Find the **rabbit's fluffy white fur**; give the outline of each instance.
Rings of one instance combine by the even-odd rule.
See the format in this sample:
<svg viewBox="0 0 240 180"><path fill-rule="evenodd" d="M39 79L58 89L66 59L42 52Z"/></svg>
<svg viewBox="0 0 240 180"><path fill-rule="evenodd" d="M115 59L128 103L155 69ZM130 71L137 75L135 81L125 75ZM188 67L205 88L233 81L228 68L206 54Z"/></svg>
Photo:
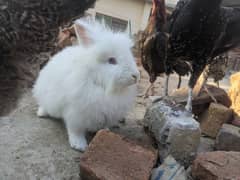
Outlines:
<svg viewBox="0 0 240 180"><path fill-rule="evenodd" d="M90 45L80 45L69 47L56 54L41 71L33 89L33 94L37 101L39 108L37 112L38 116L47 116L64 119L68 133L70 145L74 148L79 150L84 151L87 146L85 135L85 131L96 131L102 128L110 127L126 116L127 113L133 105L137 92L136 83L139 78L139 73L131 51L132 42L126 33L113 33L103 25L95 22L89 22L80 20L76 23L84 28L88 37L91 41ZM110 58L115 58L116 62L111 62Z"/></svg>

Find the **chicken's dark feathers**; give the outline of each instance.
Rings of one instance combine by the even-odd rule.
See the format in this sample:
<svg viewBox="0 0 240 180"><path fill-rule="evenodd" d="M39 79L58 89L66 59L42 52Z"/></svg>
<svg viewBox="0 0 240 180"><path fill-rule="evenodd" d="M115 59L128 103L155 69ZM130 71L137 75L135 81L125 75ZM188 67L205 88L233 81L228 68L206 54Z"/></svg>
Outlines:
<svg viewBox="0 0 240 180"><path fill-rule="evenodd" d="M141 57L142 64L144 68L148 73L150 78L150 82L153 84L157 77L158 76L165 72L164 65L164 60L162 60L166 57L167 45L167 38L168 40L167 34L163 31L165 24L166 20L166 16L165 1L163 0L153 0L153 6L150 18L147 26L142 35L142 37L140 41Z"/></svg>
<svg viewBox="0 0 240 180"><path fill-rule="evenodd" d="M238 44L240 39L238 34L240 25L239 16L239 10L235 8L231 10L226 8L221 8L221 0L180 0L176 9L176 12L173 12L170 26L170 36L169 41L170 47L168 53L168 57L166 63L166 73L169 74L173 69L173 62L180 58L190 63L192 67L192 74L189 83L189 87L193 88L199 76L202 72L206 65L216 56L234 47Z"/></svg>

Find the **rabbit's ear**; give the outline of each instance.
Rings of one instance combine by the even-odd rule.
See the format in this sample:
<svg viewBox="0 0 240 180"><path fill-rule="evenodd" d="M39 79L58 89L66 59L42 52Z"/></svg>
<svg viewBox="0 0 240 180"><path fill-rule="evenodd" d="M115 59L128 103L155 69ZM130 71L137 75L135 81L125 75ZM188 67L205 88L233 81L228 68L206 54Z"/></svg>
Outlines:
<svg viewBox="0 0 240 180"><path fill-rule="evenodd" d="M93 40L92 40L87 32L87 29L83 26L79 24L75 24L74 26L77 38L78 39L78 43L84 45L84 46L88 46L92 44L93 42Z"/></svg>

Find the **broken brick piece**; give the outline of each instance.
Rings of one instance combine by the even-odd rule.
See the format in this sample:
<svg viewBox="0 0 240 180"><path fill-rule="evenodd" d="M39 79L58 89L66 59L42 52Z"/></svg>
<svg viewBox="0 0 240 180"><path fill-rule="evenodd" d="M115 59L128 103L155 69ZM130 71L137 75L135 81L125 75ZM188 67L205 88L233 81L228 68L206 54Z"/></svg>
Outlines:
<svg viewBox="0 0 240 180"><path fill-rule="evenodd" d="M200 153L195 160L192 167L192 172L193 179L202 180L239 180L240 178L240 152L233 152L229 151L229 152L220 151L216 151L214 152Z"/></svg>
<svg viewBox="0 0 240 180"><path fill-rule="evenodd" d="M156 162L157 158L157 154L155 150L151 149L147 149L134 143L127 140L123 137L106 130L100 130L96 135L90 144L87 150L83 155L80 162L81 178L85 180L144 180L148 180L150 176L152 169Z"/></svg>
<svg viewBox="0 0 240 180"><path fill-rule="evenodd" d="M211 103L209 108L205 115L207 115L202 117L201 124L200 124L202 132L203 133L213 138L215 138L223 124L231 120L233 114L232 109L230 109L220 104L212 103Z"/></svg>

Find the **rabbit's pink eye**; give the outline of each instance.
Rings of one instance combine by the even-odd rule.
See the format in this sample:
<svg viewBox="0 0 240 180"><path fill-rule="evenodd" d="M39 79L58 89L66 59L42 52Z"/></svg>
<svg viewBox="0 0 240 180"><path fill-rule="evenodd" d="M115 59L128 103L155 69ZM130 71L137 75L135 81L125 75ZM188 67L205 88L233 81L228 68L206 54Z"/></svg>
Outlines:
<svg viewBox="0 0 240 180"><path fill-rule="evenodd" d="M117 64L117 62L115 58L113 57L112 57L108 59L109 64L113 64L113 65Z"/></svg>

